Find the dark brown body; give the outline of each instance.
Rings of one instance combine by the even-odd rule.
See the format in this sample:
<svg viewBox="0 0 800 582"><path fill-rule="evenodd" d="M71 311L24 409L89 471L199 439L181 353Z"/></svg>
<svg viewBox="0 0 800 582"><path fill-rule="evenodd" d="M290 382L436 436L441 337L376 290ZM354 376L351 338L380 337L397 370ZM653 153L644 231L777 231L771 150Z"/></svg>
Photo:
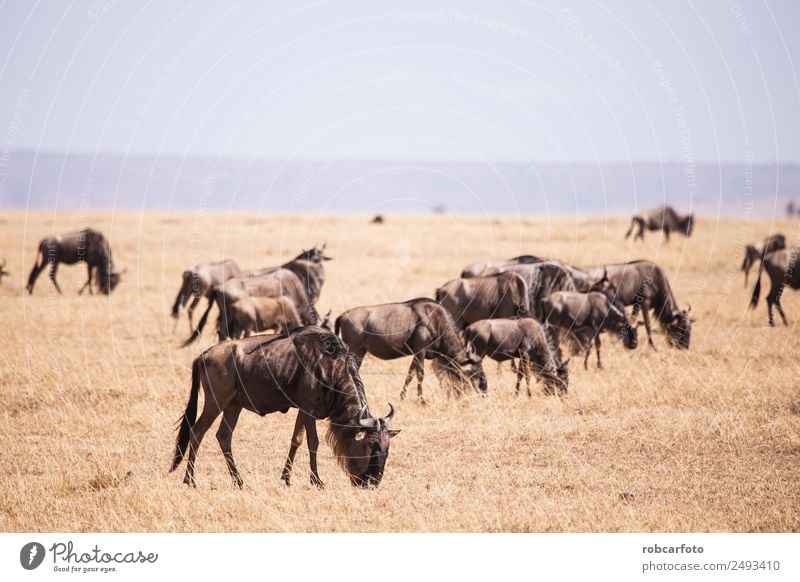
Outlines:
<svg viewBox="0 0 800 582"><path fill-rule="evenodd" d="M641 311L648 338L648 343L654 348L649 314L653 312L668 336L670 345L688 350L690 344L692 321L689 316L691 306L683 310L679 308L666 275L661 267L649 261L639 261L595 267L586 271L599 278L605 270L608 280L615 289L613 300L624 306L632 306L632 314L635 319Z"/></svg>
<svg viewBox="0 0 800 582"><path fill-rule="evenodd" d="M529 314L539 321L544 322L545 316L542 305L542 301L551 294L558 291L573 291L577 289L571 267L557 261L546 261L540 263L514 266L507 270L521 276L525 280L528 290L528 303L527 307Z"/></svg>
<svg viewBox="0 0 800 582"><path fill-rule="evenodd" d="M582 293L578 292L557 292L547 297L543 303L547 323L554 329L555 341L559 344L562 337L571 337L584 353L584 367L588 369L588 360L593 342L596 350L597 367L602 368L600 353L601 342L600 334L604 332L615 333L627 349L636 349L638 342L637 332L634 321L629 320L624 312L614 305L603 292Z"/></svg>
<svg viewBox="0 0 800 582"><path fill-rule="evenodd" d="M505 272L501 274L451 280L436 290L435 296L437 301L448 311L455 322L458 329L462 329L470 324L484 319L497 318L510 318L522 316L527 313L527 301L528 289L524 279L513 272Z"/></svg>
<svg viewBox="0 0 800 582"><path fill-rule="evenodd" d="M745 288L748 284L749 272L754 264L760 264L760 261L769 253L786 248L786 236L778 233L767 237L761 242L748 245L745 248L745 256L742 264L741 269L745 274Z"/></svg>
<svg viewBox="0 0 800 582"><path fill-rule="evenodd" d="M751 308L756 308L761 290L761 279L762 271L766 272L770 278L771 288L766 298L768 309L768 321L770 326L774 326L773 306L777 308L784 324L789 325L781 304L781 299L784 290L787 285L792 289L800 289L800 269L798 269L798 260L800 260L800 248L792 246L792 248L775 251L766 255L760 264L757 281L751 297Z"/></svg>
<svg viewBox="0 0 800 582"><path fill-rule="evenodd" d="M193 330L193 312L202 297L206 297L210 289L223 283L233 277L239 275L241 271L235 261L229 259L222 261L195 265L191 268L184 271L182 285L178 293L172 308L171 316L177 320L179 316L179 311L181 307L186 305L190 298L194 298L187 310L190 332Z"/></svg>
<svg viewBox="0 0 800 582"><path fill-rule="evenodd" d="M644 239L644 230L657 231L662 231L668 243L671 232L678 232L688 237L692 235L694 222L694 214L689 214L684 216L678 214L671 206L664 206L642 214L636 215L632 218L630 227L625 236L626 240L631 234L636 227L637 229L633 239Z"/></svg>
<svg viewBox="0 0 800 582"><path fill-rule="evenodd" d="M381 480L389 450L389 438L395 434L387 429L393 413L384 418L375 420L369 412L365 391L354 362L338 338L323 328L309 326L287 335L273 337L255 336L247 339L222 342L205 351L193 363L190 397L179 428L171 471L175 470L189 451L184 483L195 485L194 468L197 451L204 435L219 415L223 415L217 436L234 483L241 487L242 481L232 455L232 435L242 409L250 410L262 416L276 412L286 413L291 407L299 410L283 477L288 485L295 454L306 430L310 453L312 483L322 486L315 463L319 441L316 431L316 420L330 419L329 441L335 454L355 486L377 486ZM205 396L202 414L195 420L201 384Z"/></svg>
<svg viewBox="0 0 800 582"><path fill-rule="evenodd" d="M119 281L122 273L116 271L114 267L110 245L105 237L99 231L89 228L80 231L43 239L39 244L37 261L30 274L26 287L27 291L32 294L35 283L40 273L48 264L50 268L49 278L59 293L62 293L56 277L59 264L72 265L83 261L86 265L88 273L87 282L78 293L82 293L88 286L90 293L93 293L92 284L93 277L101 293L108 294L115 288Z"/></svg>
<svg viewBox="0 0 800 582"><path fill-rule="evenodd" d="M488 319L473 323L465 330L466 340L480 357L488 357L498 362L518 359L517 374L515 391L518 395L523 372L526 378L527 390L530 397L530 370L543 381L545 394L567 393L568 379L567 363L561 363L556 351L547 337L547 333L542 324L531 318L521 319Z"/></svg>
<svg viewBox="0 0 800 582"><path fill-rule="evenodd" d="M451 317L443 307L429 298L420 298L403 302L353 308L340 315L335 321L335 329L356 359L359 366L367 353L383 360L389 360L409 356L413 357L401 394L402 399L415 372L418 380L418 397L423 401L422 384L424 377L424 359L433 359L438 371L442 372L462 391L468 383L481 393L486 391L486 379L479 358L469 352L458 335Z"/></svg>

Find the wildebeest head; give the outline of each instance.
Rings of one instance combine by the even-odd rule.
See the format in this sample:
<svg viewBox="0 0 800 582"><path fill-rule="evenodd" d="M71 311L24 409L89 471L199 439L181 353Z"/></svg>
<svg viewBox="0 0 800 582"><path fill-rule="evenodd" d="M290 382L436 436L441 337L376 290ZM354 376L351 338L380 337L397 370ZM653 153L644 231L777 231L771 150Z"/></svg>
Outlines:
<svg viewBox="0 0 800 582"><path fill-rule="evenodd" d="M636 318L632 316L627 316L623 311L621 320L617 330L617 335L627 349L632 350L636 349L638 346L638 329L636 323Z"/></svg>
<svg viewBox="0 0 800 582"><path fill-rule="evenodd" d="M670 344L682 349L688 349L690 344L691 329L693 320L690 316L691 308L691 304L684 310L677 310L672 313L673 320L665 326L668 333Z"/></svg>
<svg viewBox="0 0 800 582"><path fill-rule="evenodd" d="M545 394L550 395L563 395L567 393L569 381L569 373L568 366L570 359L567 360L556 366L555 374L543 372L543 381Z"/></svg>
<svg viewBox="0 0 800 582"><path fill-rule="evenodd" d="M394 410L390 403L390 412L385 417L377 419L372 418L366 406L362 409L359 420L359 426L348 449L348 454L345 460L344 465L354 486L365 488L377 487L382 479L390 447L390 439L401 431L389 429L389 425L394 415Z"/></svg>
<svg viewBox="0 0 800 582"><path fill-rule="evenodd" d="M113 270L107 274L98 273L98 282L101 293L108 294L113 291L120 281L122 276L127 272L127 268L120 271Z"/></svg>
<svg viewBox="0 0 800 582"><path fill-rule="evenodd" d="M332 260L332 257L326 256L324 252L327 245L325 242L322 247L318 248L316 245L311 249L305 250L296 257L295 260L304 260L316 263L320 263L324 261Z"/></svg>
<svg viewBox="0 0 800 582"><path fill-rule="evenodd" d="M457 389L457 393L462 393L466 391L466 387L470 385L481 394L487 394L488 384L482 364L482 360L477 354L473 346L468 343L463 354L463 359L451 359L444 356L434 357L434 370L438 377Z"/></svg>

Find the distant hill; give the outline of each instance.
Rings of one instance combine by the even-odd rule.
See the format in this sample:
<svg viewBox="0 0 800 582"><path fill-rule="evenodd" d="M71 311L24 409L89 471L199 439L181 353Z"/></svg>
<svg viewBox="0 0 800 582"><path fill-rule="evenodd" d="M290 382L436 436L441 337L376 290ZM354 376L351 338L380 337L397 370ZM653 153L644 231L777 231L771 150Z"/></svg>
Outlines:
<svg viewBox="0 0 800 582"><path fill-rule="evenodd" d="M800 203L800 165L698 165L644 163L564 166L557 164L403 162L342 158L314 161L257 160L108 155L13 152L0 160L0 209L22 208L67 210L116 208L167 210L239 210L317 212L431 212L436 205L458 213L591 215L624 214L668 203L683 211L692 208L700 214L736 217L782 215L787 201L796 197Z"/></svg>

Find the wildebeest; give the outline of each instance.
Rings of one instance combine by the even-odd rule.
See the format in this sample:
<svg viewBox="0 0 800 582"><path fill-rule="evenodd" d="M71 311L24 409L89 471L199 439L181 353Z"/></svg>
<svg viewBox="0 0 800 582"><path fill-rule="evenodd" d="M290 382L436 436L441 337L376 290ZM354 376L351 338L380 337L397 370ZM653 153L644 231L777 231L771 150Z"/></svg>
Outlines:
<svg viewBox="0 0 800 582"><path fill-rule="evenodd" d="M681 310L678 306L667 277L662 268L650 261L639 260L626 263L595 267L586 271L599 279L604 272L615 289L614 300L625 306L633 306L632 315L638 319L638 313L641 311L648 338L648 343L654 348L650 323L650 310L654 312L659 322L668 335L670 345L688 350L690 342L692 322L690 316L691 306Z"/></svg>
<svg viewBox="0 0 800 582"><path fill-rule="evenodd" d="M186 305L191 296L193 299L187 310L190 332L193 330L193 312L202 297L207 296L208 291L214 286L219 285L231 278L242 273L234 260L228 259L222 261L195 265L183 272L182 285L178 293L172 308L171 316L177 321L180 308Z"/></svg>
<svg viewBox="0 0 800 582"><path fill-rule="evenodd" d="M572 292L555 292L542 301L547 324L554 329L555 343L559 344L562 333L579 345L584 354L584 368L588 370L588 360L593 342L596 350L598 368L602 368L600 353L601 342L600 337L601 332L614 332L628 349L635 349L638 343L636 319L630 318L603 293L598 291L588 293Z"/></svg>
<svg viewBox="0 0 800 582"><path fill-rule="evenodd" d="M383 224L385 221L384 216L380 214L376 214L373 218L371 222L373 224Z"/></svg>
<svg viewBox="0 0 800 582"><path fill-rule="evenodd" d="M392 437L399 432L388 429L393 416L393 407L386 417L375 419L369 411L365 390L354 360L338 338L323 328L308 325L289 334L270 337L259 336L220 343L207 350L193 361L189 400L179 426L171 472L177 468L188 453L184 483L195 486L194 472L196 455L204 435L221 413L223 417L216 435L235 485L242 487L242 481L232 455L232 436L242 408L263 416L275 412L287 413L290 408L298 408L298 415L282 477L288 486L296 451L301 446L304 429L309 447L312 485L323 486L317 470L316 458L319 441L316 429L316 420L330 419L328 440L340 465L348 474L353 485L364 487L376 487L382 479ZM202 383L204 403L201 415L197 418L198 394Z"/></svg>
<svg viewBox="0 0 800 582"><path fill-rule="evenodd" d="M303 324L319 323L311 318L311 308L318 299L325 277L323 262L332 259L324 254L324 245L320 250L316 246L312 249L303 251L294 259L280 266L241 274L231 278L220 285L212 287L208 292L208 305L194 332L184 343L184 348L199 338L214 304L218 306L220 314L218 320L218 337L220 341L231 337L229 306L239 299L246 297L276 297L285 296L292 300Z"/></svg>
<svg viewBox="0 0 800 582"><path fill-rule="evenodd" d="M389 360L407 356L414 356L401 392L401 399L405 397L407 387L415 372L418 383L418 397L423 403L422 386L424 375L424 359L433 359L436 371L447 382L462 390L466 383L471 383L476 390L482 393L486 392L486 378L479 358L465 346L458 334L449 313L438 303L428 298L419 298L403 302L353 308L340 315L335 322L335 330L356 358L359 368L364 356L368 353L382 360Z"/></svg>
<svg viewBox="0 0 800 582"><path fill-rule="evenodd" d="M497 274L511 267L521 264L532 264L542 262L546 260L532 255L522 255L511 259L501 260L492 260L474 263L464 268L460 276L462 278L467 278Z"/></svg>
<svg viewBox="0 0 800 582"><path fill-rule="evenodd" d="M238 300L229 306L229 324L232 338L249 337L253 332L258 333L273 330L279 333L288 331L295 328L300 327L301 323L293 302L285 297L245 297Z"/></svg>
<svg viewBox="0 0 800 582"><path fill-rule="evenodd" d="M568 384L568 361L561 363L558 358L557 351L551 343L542 324L531 318L520 319L488 319L475 322L466 328L465 335L468 343L479 357L488 357L498 362L518 359L515 393L518 394L523 373L526 378L528 396L530 396L530 369L543 381L545 394L567 393Z"/></svg>
<svg viewBox="0 0 800 582"><path fill-rule="evenodd" d="M450 314L459 330L476 321L493 318L510 318L522 316L527 313L527 301L528 289L524 279L513 272L506 272L494 275L455 279L446 283L436 290L435 295L436 299Z"/></svg>
<svg viewBox="0 0 800 582"><path fill-rule="evenodd" d="M49 277L60 295L61 290L56 280L56 276L59 264L63 263L69 265L84 261L87 265L88 275L86 284L80 289L79 294L89 287L90 293L94 293L91 283L94 273L94 280L102 294L108 294L116 287L125 271L119 272L114 267L110 245L106 238L99 231L89 228L80 231L43 239L38 246L37 261L34 265L29 277L26 287L27 291L32 294L35 283L40 273L46 266L50 265Z"/></svg>
<svg viewBox="0 0 800 582"><path fill-rule="evenodd" d="M638 229L634 236L634 240L639 239L644 239L644 230L658 231L659 230L663 231L666 241L669 241L670 233L673 231L683 234L687 237L692 235L694 223L694 214L689 214L684 216L680 215L670 206L664 206L645 213L633 216L631 222L630 227L625 236L626 240L631 234L636 226Z"/></svg>
<svg viewBox="0 0 800 582"><path fill-rule="evenodd" d="M748 284L749 272L752 266L758 262L769 253L786 248L786 239L785 235L779 233L768 236L761 242L750 244L745 247L745 256L742 264L741 269L745 274L745 288Z"/></svg>
<svg viewBox="0 0 800 582"><path fill-rule="evenodd" d="M11 274L9 272L5 270L7 263L6 259L4 258L2 263L0 266L0 283L2 283L2 281L3 277L8 276Z"/></svg>
<svg viewBox="0 0 800 582"><path fill-rule="evenodd" d="M789 325L781 304L781 298L786 285L793 289L800 289L800 271L796 268L800 253L800 248L793 247L775 251L766 255L760 263L756 284L753 290L750 305L752 309L756 307L760 296L761 288L761 277L762 271L766 271L770 278L771 285L770 290L766 298L768 309L768 320L770 326L774 326L773 306L777 308L784 324Z"/></svg>

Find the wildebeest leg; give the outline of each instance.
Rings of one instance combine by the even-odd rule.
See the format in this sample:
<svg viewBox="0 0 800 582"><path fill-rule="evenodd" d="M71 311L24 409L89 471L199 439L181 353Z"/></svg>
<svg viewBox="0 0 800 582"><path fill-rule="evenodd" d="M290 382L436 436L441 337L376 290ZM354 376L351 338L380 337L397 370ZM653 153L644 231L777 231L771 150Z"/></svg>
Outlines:
<svg viewBox="0 0 800 582"><path fill-rule="evenodd" d="M777 285L771 287L770 292L767 298L769 317L769 322L770 326L774 326L773 307L776 307L781 317L784 324L788 326L788 322L780 302L785 286L782 282Z"/></svg>
<svg viewBox="0 0 800 582"><path fill-rule="evenodd" d="M526 382L526 388L529 399L531 397L530 382L532 370L532 364L527 358L523 356L520 360L519 366L523 369L524 374Z"/></svg>
<svg viewBox="0 0 800 582"><path fill-rule="evenodd" d="M582 346L584 350L584 369L588 371L588 360L590 356L593 343L593 339L589 338L587 342L585 338L581 338Z"/></svg>
<svg viewBox="0 0 800 582"><path fill-rule="evenodd" d="M640 219L637 219L637 221L638 231L634 237L634 241L635 240L639 239L644 240L644 233L645 225L644 220Z"/></svg>
<svg viewBox="0 0 800 582"><path fill-rule="evenodd" d="M317 468L317 452L319 444L319 439L317 434L315 418L303 412L304 421L309 451L311 475L310 479L311 484L323 489L324 484L320 479Z"/></svg>
<svg viewBox="0 0 800 582"><path fill-rule="evenodd" d="M518 366L515 366L514 360L512 358L511 363L512 370L516 373L515 396L518 396L521 382L523 374L523 369L522 371L523 365L521 358Z"/></svg>
<svg viewBox="0 0 800 582"><path fill-rule="evenodd" d="M189 449L186 473L183 482L188 485L196 487L194 476L195 460L201 442L205 434L219 415L222 409L226 408L230 401L223 403L217 401L213 398L206 398L202 413L200 417L192 427L190 433Z"/></svg>
<svg viewBox="0 0 800 582"><path fill-rule="evenodd" d="M229 471L234 483L237 487L242 488L243 482L234 461L232 453L232 435L237 423L242 407L234 402L227 407L224 411L222 420L216 434L217 439L219 443L228 466Z"/></svg>
<svg viewBox="0 0 800 582"><path fill-rule="evenodd" d="M641 310L647 334L649 344L653 349L657 351L657 350L652 338L652 333L649 316L649 306L644 306Z"/></svg>
<svg viewBox="0 0 800 582"><path fill-rule="evenodd" d="M670 232L669 228L664 228L663 230L665 238L665 242L668 243L669 243L670 237Z"/></svg>
<svg viewBox="0 0 800 582"><path fill-rule="evenodd" d="M193 311L197 306L201 299L201 296L195 296L195 297L190 305L187 310L190 328L190 333L194 331L193 320Z"/></svg>
<svg viewBox="0 0 800 582"><path fill-rule="evenodd" d="M87 286L89 287L90 294L94 295L93 289L91 285L92 275L92 266L87 262L87 266L88 276L87 281L83 287L79 290L79 294L83 293Z"/></svg>
<svg viewBox="0 0 800 582"><path fill-rule="evenodd" d="M402 400L405 398L407 387L412 380L414 375L415 359L413 359L410 365L403 387L400 394L400 399Z"/></svg>
<svg viewBox="0 0 800 582"><path fill-rule="evenodd" d="M601 362L600 353L601 342L599 333L595 336L594 343L596 351L597 361L597 368L602 369L603 367Z"/></svg>
<svg viewBox="0 0 800 582"><path fill-rule="evenodd" d="M282 475L282 479L286 484L287 486L290 485L290 478L294 460L298 448L302 445L302 441L305 428L302 411L298 411L289 451Z"/></svg>
<svg viewBox="0 0 800 582"><path fill-rule="evenodd" d="M56 276L58 268L58 262L52 262L50 270L49 277L51 281L57 290L60 295L62 292L56 280Z"/></svg>
<svg viewBox="0 0 800 582"><path fill-rule="evenodd" d="M422 385L424 378L424 355L419 354L414 357L414 362L416 365L416 373L418 384L418 399L421 405L426 403L423 397Z"/></svg>

